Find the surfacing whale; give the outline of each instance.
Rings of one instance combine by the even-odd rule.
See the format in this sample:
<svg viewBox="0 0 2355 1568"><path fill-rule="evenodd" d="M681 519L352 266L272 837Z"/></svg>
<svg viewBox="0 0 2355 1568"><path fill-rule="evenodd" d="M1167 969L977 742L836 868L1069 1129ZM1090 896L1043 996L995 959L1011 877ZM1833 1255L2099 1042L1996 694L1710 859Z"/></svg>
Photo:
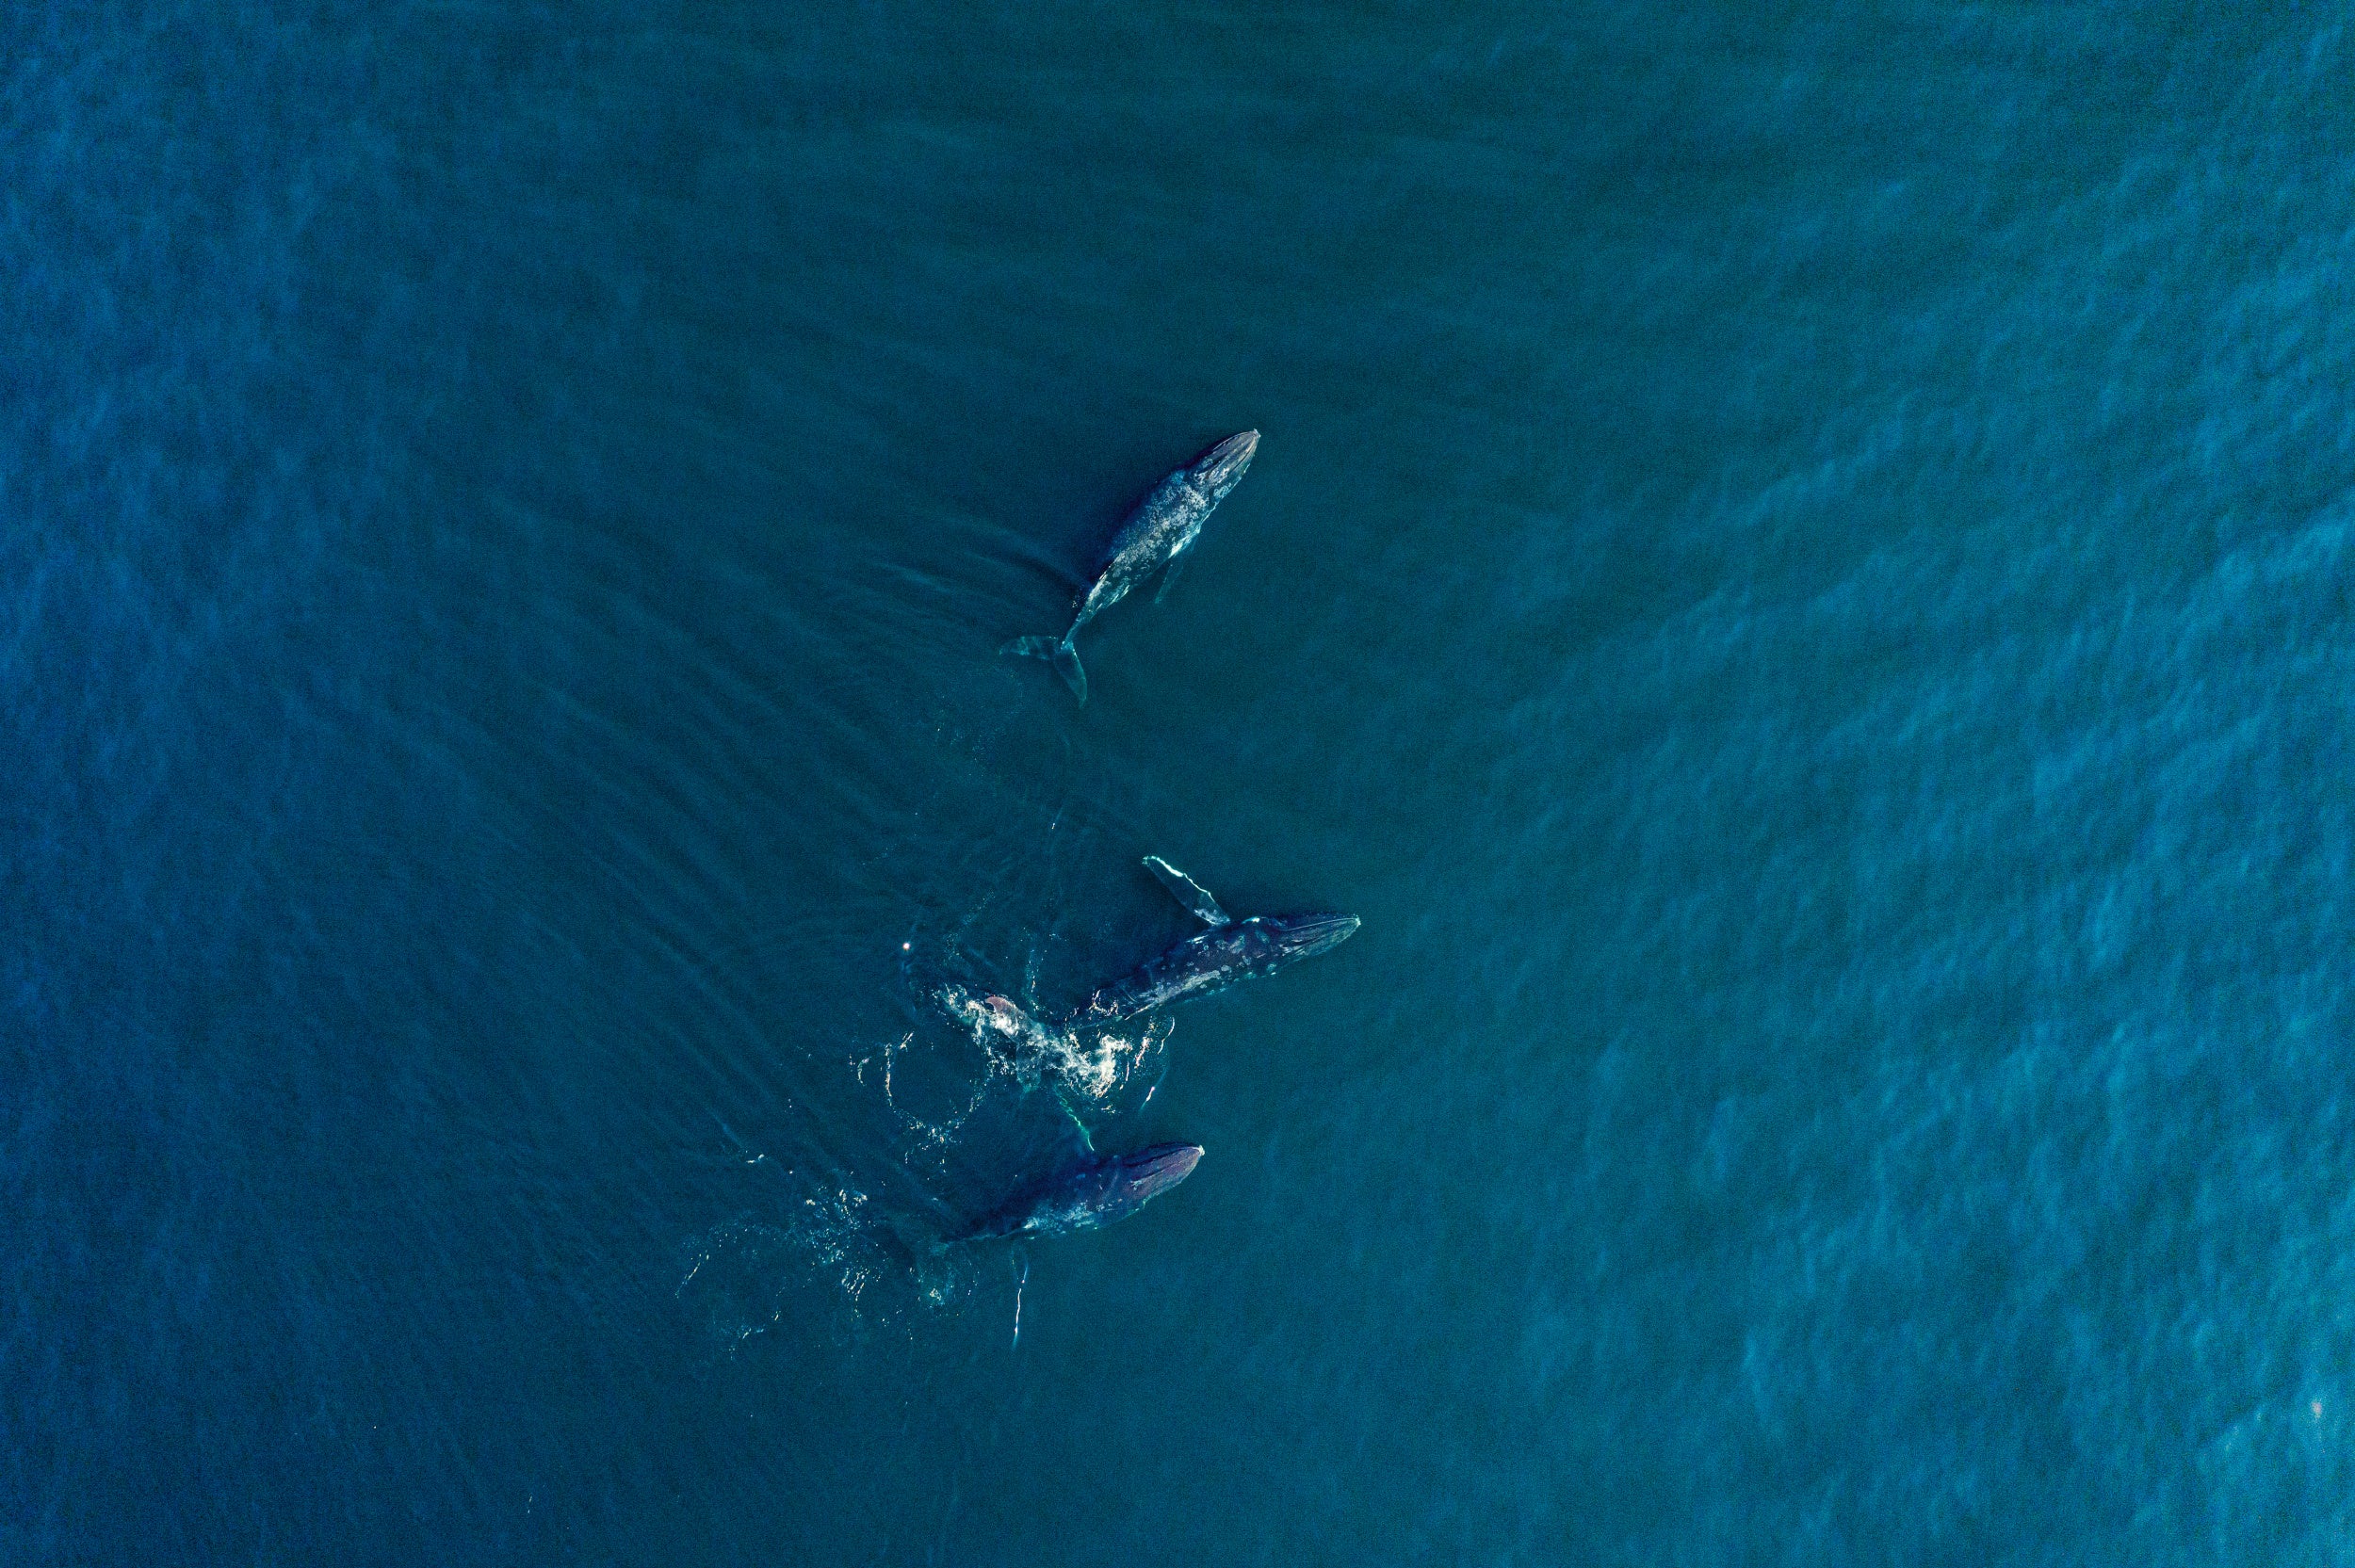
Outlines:
<svg viewBox="0 0 2355 1568"><path fill-rule="evenodd" d="M946 1011L968 1028L975 1043L986 1051L997 1066L1026 1091L1050 1086L1069 1107L1070 1096L1099 1107L1109 1105L1141 1069L1158 1059L1174 1025L1166 1018L1150 1020L1138 1029L1089 1028L1067 1023L1058 1026L1035 1018L1012 997L995 994L977 996L959 986L948 985L936 995ZM1148 1103L1160 1081L1157 1072L1145 1098Z"/></svg>
<svg viewBox="0 0 2355 1568"><path fill-rule="evenodd" d="M1249 430L1226 438L1194 461L1166 477L1130 514L1108 548L1104 563L1078 603L1076 619L1063 638L1029 637L1009 641L1000 651L1048 658L1082 704L1088 687L1073 643L1078 631L1157 571L1167 567L1156 602L1165 595L1183 566L1182 554L1193 545L1206 518L1243 477L1259 444L1259 431Z"/></svg>
<svg viewBox="0 0 2355 1568"><path fill-rule="evenodd" d="M1092 1024L1116 1022L1186 997L1207 995L1242 978L1269 975L1287 964L1328 950L1354 934L1361 922L1354 914L1318 913L1231 919L1205 889L1160 857L1148 855L1143 864L1173 895L1210 928L1179 943L1124 978L1098 987L1074 1016L1073 1022Z"/></svg>
<svg viewBox="0 0 2355 1568"><path fill-rule="evenodd" d="M1100 1227L1136 1212L1150 1200L1186 1179L1204 1154L1201 1146L1173 1142L1155 1145L1125 1156L1087 1156L1028 1187L956 1240L977 1240L1017 1236L1048 1237Z"/></svg>

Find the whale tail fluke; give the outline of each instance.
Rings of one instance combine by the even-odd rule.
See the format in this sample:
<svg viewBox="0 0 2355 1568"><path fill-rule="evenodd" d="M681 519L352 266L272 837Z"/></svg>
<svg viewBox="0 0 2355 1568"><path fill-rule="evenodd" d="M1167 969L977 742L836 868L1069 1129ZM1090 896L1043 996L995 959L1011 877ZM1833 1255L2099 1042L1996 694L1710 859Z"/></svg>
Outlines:
<svg viewBox="0 0 2355 1568"><path fill-rule="evenodd" d="M1080 703L1085 703L1087 693L1086 677L1070 637L1057 638L1040 636L1017 639L1004 645L1002 652L1048 659Z"/></svg>

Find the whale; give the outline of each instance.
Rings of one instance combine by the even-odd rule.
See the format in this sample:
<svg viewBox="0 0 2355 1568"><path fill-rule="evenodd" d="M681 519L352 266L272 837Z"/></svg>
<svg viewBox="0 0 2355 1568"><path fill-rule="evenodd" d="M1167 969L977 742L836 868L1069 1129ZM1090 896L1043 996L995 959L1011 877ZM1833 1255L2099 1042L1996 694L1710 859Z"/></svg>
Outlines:
<svg viewBox="0 0 2355 1568"><path fill-rule="evenodd" d="M1063 637L1024 637L1004 644L1000 652L1047 658L1083 705L1088 686L1073 642L1080 630L1158 571L1165 570L1155 602L1166 596L1208 517L1243 477L1259 445L1259 432L1248 430L1226 438L1187 466L1169 474L1132 511L1108 546L1100 568L1077 602L1074 622Z"/></svg>
<svg viewBox="0 0 2355 1568"><path fill-rule="evenodd" d="M970 1241L1016 1237L1050 1237L1104 1226L1137 1212L1149 1201L1179 1184L1194 1171L1205 1151L1199 1146L1170 1141L1121 1156L1087 1155L1028 1186L957 1239Z"/></svg>
<svg viewBox="0 0 2355 1568"><path fill-rule="evenodd" d="M1115 1023L1181 999L1208 995L1243 978L1267 976L1289 964L1329 950L1356 932L1361 923L1355 915L1323 913L1232 919L1204 888L1159 856L1147 856L1145 867L1208 927L1122 978L1098 987L1072 1017L1073 1024Z"/></svg>

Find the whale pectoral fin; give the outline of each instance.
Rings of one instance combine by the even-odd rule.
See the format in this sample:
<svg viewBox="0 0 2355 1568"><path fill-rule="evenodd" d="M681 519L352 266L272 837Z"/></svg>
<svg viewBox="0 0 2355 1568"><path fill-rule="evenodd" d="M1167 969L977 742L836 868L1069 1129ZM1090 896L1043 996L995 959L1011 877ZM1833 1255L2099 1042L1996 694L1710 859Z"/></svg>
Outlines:
<svg viewBox="0 0 2355 1568"><path fill-rule="evenodd" d="M1161 603L1178 578L1187 558L1185 548L1181 547L1171 558L1163 570L1161 582L1157 590L1153 603L1158 606Z"/></svg>
<svg viewBox="0 0 2355 1568"><path fill-rule="evenodd" d="M1144 862L1145 866L1178 900L1202 920L1214 927L1229 924L1230 918L1208 891L1159 856L1146 856Z"/></svg>
<svg viewBox="0 0 2355 1568"><path fill-rule="evenodd" d="M1095 1152L1091 1135L1084 1122L1067 1098L1062 1086L1058 1083L1052 1091L1057 1103L1068 1121L1077 1145L1083 1154L1093 1156Z"/></svg>

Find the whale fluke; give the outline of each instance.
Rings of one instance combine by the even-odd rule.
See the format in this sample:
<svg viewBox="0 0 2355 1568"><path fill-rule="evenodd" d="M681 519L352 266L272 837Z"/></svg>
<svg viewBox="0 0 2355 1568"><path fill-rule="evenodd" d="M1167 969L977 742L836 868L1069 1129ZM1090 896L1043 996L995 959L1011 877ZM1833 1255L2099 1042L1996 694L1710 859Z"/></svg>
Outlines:
<svg viewBox="0 0 2355 1568"><path fill-rule="evenodd" d="M1033 636L1015 639L1003 645L1000 652L1048 659L1082 705L1088 693L1086 678L1070 637Z"/></svg>
<svg viewBox="0 0 2355 1568"><path fill-rule="evenodd" d="M1145 865L1178 901L1203 921L1214 928L1231 924L1230 918L1210 894L1189 877L1160 857L1147 855L1144 860Z"/></svg>

